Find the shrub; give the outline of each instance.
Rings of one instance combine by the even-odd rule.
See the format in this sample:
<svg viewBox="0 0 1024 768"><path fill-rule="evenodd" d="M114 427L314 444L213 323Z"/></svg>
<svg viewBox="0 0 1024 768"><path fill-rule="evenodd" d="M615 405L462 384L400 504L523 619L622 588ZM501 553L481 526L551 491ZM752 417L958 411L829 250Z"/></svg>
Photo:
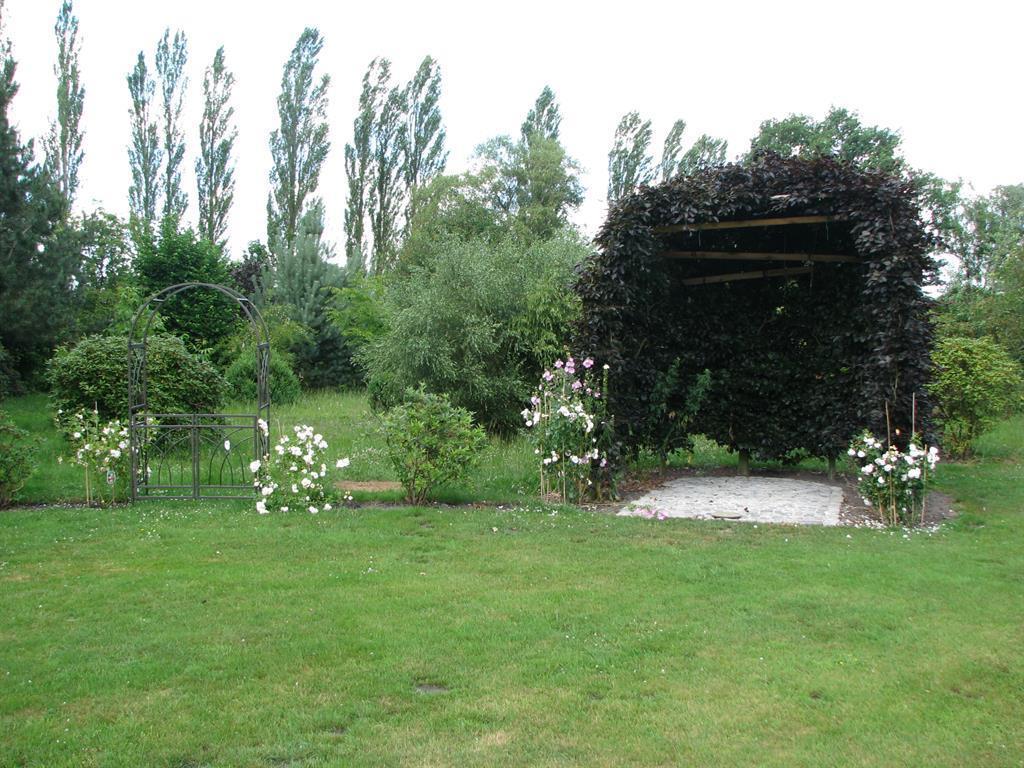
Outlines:
<svg viewBox="0 0 1024 768"><path fill-rule="evenodd" d="M256 365L256 352L250 349L238 356L228 369L226 374L231 398L255 403L257 396ZM295 402L301 393L301 389L299 381L289 364L279 356L271 353L268 380L272 404L287 404Z"/></svg>
<svg viewBox="0 0 1024 768"><path fill-rule="evenodd" d="M422 387L417 390L408 390L406 394L407 401L393 408L383 416L382 427L387 453L406 492L407 502L414 504L422 504L439 484L463 480L470 469L476 462L485 443L484 432L473 423L472 416L468 410L452 405L446 396L427 393Z"/></svg>
<svg viewBox="0 0 1024 768"><path fill-rule="evenodd" d="M959 457L969 456L973 441L986 429L1020 405L1021 383L1021 370L1005 350L989 338L952 337L941 340L936 346L932 357L936 372L928 389L936 398L945 446L950 454Z"/></svg>
<svg viewBox="0 0 1024 768"><path fill-rule="evenodd" d="M847 453L859 466L858 489L865 503L874 508L885 525L911 524L923 521L925 493L939 459L938 450L934 447L922 448L919 436L912 436L906 454L893 444L887 448L869 432L865 431L861 436L853 441Z"/></svg>
<svg viewBox="0 0 1024 768"><path fill-rule="evenodd" d="M58 410L56 424L68 437L74 450L71 462L83 468L86 503L91 505L96 498L102 505L105 501L104 484L109 489L111 505L116 500L118 487L126 496L130 487L131 453L128 428L118 418L102 424L97 410L80 410L70 414Z"/></svg>
<svg viewBox="0 0 1024 768"><path fill-rule="evenodd" d="M105 336L92 336L84 339L73 347L59 349L49 364L47 373L55 407L69 413L96 408L102 420L127 416L127 396L128 357L127 342L123 337ZM222 404L228 384L211 363L189 352L181 340L172 336L161 335L148 338L148 372L147 387L149 410L154 413L172 413L213 412Z"/></svg>
<svg viewBox="0 0 1024 768"><path fill-rule="evenodd" d="M329 460L322 454L329 448L326 440L309 425L296 425L292 435L282 435L270 453L250 463L258 496L256 507L258 514L267 514L273 511L287 512L291 510L313 513L332 511L327 483ZM349 458L334 461L334 468L343 469L349 465ZM270 427L260 419L259 428L267 435ZM351 501L351 495L346 495L346 500Z"/></svg>
<svg viewBox="0 0 1024 768"><path fill-rule="evenodd" d="M0 411L0 509L9 506L14 496L32 472L32 460L35 453L35 446L30 437L28 432L16 427L5 412Z"/></svg>
<svg viewBox="0 0 1024 768"><path fill-rule="evenodd" d="M509 435L519 427L518 412L553 351L560 351L579 305L569 290L573 266L586 254L586 247L569 235L527 247L512 239L494 246L483 240L464 241L452 238L436 243L428 261L398 275L387 291L383 306L384 330L369 340L357 356L367 372L367 386L376 406L390 407L401 401L406 390L423 382L430 391L446 393L455 405L468 409L488 431Z"/></svg>
<svg viewBox="0 0 1024 768"><path fill-rule="evenodd" d="M556 360L553 370L545 370L536 394L530 399L530 407L522 411L526 427L530 429L540 465L540 491L542 495L557 494L563 503L579 501L594 489L599 470L608 467L608 457L604 441L611 433L604 419L606 408L607 367L598 375L592 371L595 362L588 357L583 360L578 371L573 356L564 361ZM601 490L599 480L597 490Z"/></svg>

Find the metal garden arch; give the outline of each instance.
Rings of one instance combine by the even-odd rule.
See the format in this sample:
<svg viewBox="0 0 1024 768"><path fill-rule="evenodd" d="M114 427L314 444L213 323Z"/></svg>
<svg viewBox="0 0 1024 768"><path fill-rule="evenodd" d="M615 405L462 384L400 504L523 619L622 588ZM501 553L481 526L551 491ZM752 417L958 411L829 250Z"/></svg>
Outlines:
<svg viewBox="0 0 1024 768"><path fill-rule="evenodd" d="M270 343L267 328L257 308L249 298L230 288L219 284L188 282L167 287L145 300L134 315L128 342L129 368L128 384L129 426L132 457L131 492L133 501L143 498L182 499L222 498L250 498L254 491L250 462L267 454L270 409L269 374ZM150 411L147 388L147 341L153 320L164 303L181 293L193 289L216 290L235 302L247 319L256 337L256 358L255 369L257 400L255 413L154 413Z"/></svg>

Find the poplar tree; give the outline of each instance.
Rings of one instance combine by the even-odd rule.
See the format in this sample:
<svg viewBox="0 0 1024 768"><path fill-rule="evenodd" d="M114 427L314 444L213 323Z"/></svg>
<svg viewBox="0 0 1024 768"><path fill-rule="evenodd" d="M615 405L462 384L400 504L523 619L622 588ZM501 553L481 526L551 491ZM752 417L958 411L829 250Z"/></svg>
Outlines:
<svg viewBox="0 0 1024 768"><path fill-rule="evenodd" d="M232 121L234 110L230 105L231 93L236 78L226 67L224 49L222 45L216 52L211 66L207 68L203 79L204 109L199 128L200 152L195 164L199 218L199 232L202 237L223 247L227 228L227 219L233 202L234 184L234 163L231 155L238 132Z"/></svg>
<svg viewBox="0 0 1024 768"><path fill-rule="evenodd" d="M299 37L284 67L281 84L281 92L277 100L280 125L270 135L272 166L270 173L271 191L268 196L267 211L268 240L272 251L279 256L294 247L298 224L308 196L316 190L323 163L329 150L328 126L326 121L328 74L315 81L314 73L324 41L315 28L306 28Z"/></svg>
<svg viewBox="0 0 1024 768"><path fill-rule="evenodd" d="M187 38L181 30L176 31L172 40L169 28L164 33L158 45L155 58L156 68L159 77L163 112L163 149L166 162L162 173L163 189L163 216L179 220L187 209L187 196L181 187L181 169L185 152L184 138L180 123L183 100L188 81L184 71L187 61Z"/></svg>
<svg viewBox="0 0 1024 768"><path fill-rule="evenodd" d="M406 201L405 220L406 231L415 214L417 191L444 170L448 154L445 148L446 131L443 125L439 104L441 89L441 76L439 67L432 57L426 56L405 91L406 122L402 149L403 161L403 174L407 197Z"/></svg>
<svg viewBox="0 0 1024 768"><path fill-rule="evenodd" d="M346 238L345 248L346 264L350 269L361 271L366 269L367 243L365 237L365 222L368 208L370 177L372 166L371 146L376 107L379 100L378 60L374 59L363 77L357 115L353 123L353 140L351 144L346 144L344 152L348 192L344 222Z"/></svg>
<svg viewBox="0 0 1024 768"><path fill-rule="evenodd" d="M678 174L680 157L682 152L682 136L686 127L686 121L679 119L674 122L665 139L660 167L661 171L662 181L668 181Z"/></svg>
<svg viewBox="0 0 1024 768"><path fill-rule="evenodd" d="M156 122L151 113L153 98L155 94L155 83L149 75L144 54L140 51L134 68L126 78L132 102L131 112L131 126L132 142L129 148L129 160L132 178L132 184L129 190L129 199L132 218L150 225L155 220L158 195L158 183L161 155Z"/></svg>
<svg viewBox="0 0 1024 768"><path fill-rule="evenodd" d="M79 183L79 171L84 155L82 147L83 135L80 125L83 110L85 90L81 85L79 65L80 43L78 38L79 22L74 14L71 0L65 0L60 9L54 29L58 50L54 72L58 79L57 92L57 113L44 144L46 157L45 166L65 202L69 212Z"/></svg>
<svg viewBox="0 0 1024 768"><path fill-rule="evenodd" d="M379 274L392 268L397 252L400 214L403 208L402 167L402 148L405 141L405 115L403 90L390 86L390 63L385 59L379 61L377 68L377 100L371 134L371 169L368 211L373 241L372 272Z"/></svg>
<svg viewBox="0 0 1024 768"><path fill-rule="evenodd" d="M651 121L641 119L637 111L632 111L623 116L616 130L613 146L608 156L609 183L608 188L608 201L609 205L638 188L642 184L649 184L654 178L653 160L649 153L652 134Z"/></svg>
<svg viewBox="0 0 1024 768"><path fill-rule="evenodd" d="M714 138L706 134L702 134L684 154L678 165L680 174L690 174L713 167L726 164L727 140Z"/></svg>
<svg viewBox="0 0 1024 768"><path fill-rule="evenodd" d="M549 86L545 85L521 127L522 138L528 141L535 136L558 141L561 121L561 117L554 93Z"/></svg>

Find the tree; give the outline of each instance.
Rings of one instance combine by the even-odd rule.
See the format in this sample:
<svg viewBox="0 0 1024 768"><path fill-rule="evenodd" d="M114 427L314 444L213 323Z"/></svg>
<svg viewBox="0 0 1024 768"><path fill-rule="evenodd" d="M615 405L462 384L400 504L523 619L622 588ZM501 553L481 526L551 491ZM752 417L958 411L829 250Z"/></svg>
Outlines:
<svg viewBox="0 0 1024 768"><path fill-rule="evenodd" d="M527 141L534 135L547 139L558 141L561 121L560 111L553 90L545 85L521 127L522 138Z"/></svg>
<svg viewBox="0 0 1024 768"><path fill-rule="evenodd" d="M1024 243L1024 184L995 187L990 195L978 197L964 204L964 230L955 251L960 261L960 280L984 286L990 282L993 276Z"/></svg>
<svg viewBox="0 0 1024 768"><path fill-rule="evenodd" d="M66 329L74 262L66 249L54 247L55 228L65 211L63 199L49 181L48 175L34 163L32 143L23 144L9 117L9 107L18 90L15 79L16 65L11 53L10 43L3 34L3 8L0 2L0 319L0 358L11 357L2 366L8 376L29 377L38 370Z"/></svg>
<svg viewBox="0 0 1024 768"><path fill-rule="evenodd" d="M608 204L610 205L642 184L648 184L654 179L653 160L649 154L649 150L652 134L651 121L642 121L638 113L634 111L623 116L616 130L613 146L608 156L609 183L608 188Z"/></svg>
<svg viewBox="0 0 1024 768"><path fill-rule="evenodd" d="M129 154L132 182L129 192L130 209L134 219L149 226L155 220L158 195L158 180L162 158L155 121L151 114L152 102L155 92L155 84L148 72L144 54L140 50L134 70L126 78L132 102L131 112L132 122L131 128L132 138Z"/></svg>
<svg viewBox="0 0 1024 768"><path fill-rule="evenodd" d="M310 330L309 344L296 351L296 368L308 386L319 387L353 383L350 356L338 329L330 320L329 307L333 294L344 285L344 272L335 264L331 263L333 249L323 237L323 204L318 200L314 200L300 221L294 246L279 256L274 275L274 301L287 307L292 320Z"/></svg>
<svg viewBox="0 0 1024 768"><path fill-rule="evenodd" d="M952 337L940 340L932 356L937 371L929 388L937 400L946 447L956 458L970 455L972 442L984 431L1021 404L1021 368L998 344L986 337L976 339Z"/></svg>
<svg viewBox="0 0 1024 768"><path fill-rule="evenodd" d="M664 144L662 158L660 165L662 177L662 181L668 181L680 173L679 165L680 155L682 151L682 136L685 131L686 124L684 120L679 119L674 122L666 137Z"/></svg>
<svg viewBox="0 0 1024 768"><path fill-rule="evenodd" d="M345 146L344 154L348 191L344 223L346 238L345 250L347 267L351 270L361 271L366 269L367 244L365 238L365 221L368 207L369 189L372 160L371 145L376 104L378 100L378 82L374 74L375 70L374 61L363 76L358 112L353 123L353 142Z"/></svg>
<svg viewBox="0 0 1024 768"><path fill-rule="evenodd" d="M713 138L707 134L702 134L684 154L679 163L679 173L691 174L716 166L724 165L726 161L727 144L726 140Z"/></svg>
<svg viewBox="0 0 1024 768"><path fill-rule="evenodd" d="M54 71L58 78L57 97L57 114L45 142L46 161L45 166L70 210L79 182L79 171L84 155L82 148L83 136L80 124L83 110L85 90L80 84L79 58L80 44L78 37L79 21L73 13L71 0L65 0L60 9L54 29L58 46L58 55Z"/></svg>
<svg viewBox="0 0 1024 768"><path fill-rule="evenodd" d="M184 138L180 123L183 100L188 81L184 71L187 61L187 38L181 30L176 31L172 40L168 27L158 45L155 60L160 83L163 113L163 145L165 165L162 175L164 204L163 216L180 220L187 207L187 196L181 187L181 168L185 151Z"/></svg>
<svg viewBox="0 0 1024 768"><path fill-rule="evenodd" d="M326 117L329 76L325 74L316 82L314 73L323 44L323 39L315 28L307 27L300 35L284 67L281 83L281 92L277 101L280 124L270 135L272 166L270 173L271 193L267 196L268 242L273 252L280 256L294 246L299 221L307 199L318 187L320 173L330 147Z"/></svg>
<svg viewBox="0 0 1024 768"><path fill-rule="evenodd" d="M829 154L863 169L899 173L907 168L900 152L901 137L898 133L882 127L863 125L857 114L844 108L832 107L820 122L805 114L792 114L780 120L767 120L761 123L758 133L751 142L751 154L768 149L785 157L793 155L811 157Z"/></svg>
<svg viewBox="0 0 1024 768"><path fill-rule="evenodd" d="M139 284L146 296L176 284L190 282L225 284L229 279L228 265L219 248L211 242L200 238L191 230L178 230L176 220L172 217L163 219L158 238L144 232L139 244L135 268ZM235 305L218 292L193 290L184 292L174 297L161 306L160 312L167 330L184 338L191 349L199 351L212 348L229 336L240 319Z"/></svg>
<svg viewBox="0 0 1024 768"><path fill-rule="evenodd" d="M569 213L580 205L583 199L582 188L578 178L579 166L566 152L558 141L535 134L533 140L514 142L507 136L494 138L477 148L477 155L483 162L478 176L490 206L523 236L529 239L547 239L567 224Z"/></svg>
<svg viewBox="0 0 1024 768"><path fill-rule="evenodd" d="M373 241L372 271L378 275L393 267L398 245L397 239L400 232L399 219L403 206L402 178L403 174L402 153L405 142L404 127L404 95L398 87L390 87L390 64L385 58L370 64L372 69L376 64L377 84L375 91L377 97L371 134L371 184L368 209Z"/></svg>
<svg viewBox="0 0 1024 768"><path fill-rule="evenodd" d="M234 83L234 75L226 69L223 46L216 51L212 65L206 70L203 81L204 109L199 129L200 141L200 153L195 164L198 198L200 235L210 241L224 247L228 216L233 202L234 184L234 163L231 156L238 129L232 124L234 109L230 104L231 93Z"/></svg>
<svg viewBox="0 0 1024 768"><path fill-rule="evenodd" d="M439 105L441 86L441 76L438 64L428 55L421 63L410 83L406 87L404 97L406 120L402 149L402 171L406 189L406 206L405 213L406 233L415 214L418 190L444 171L448 154L445 148L446 132L443 125Z"/></svg>

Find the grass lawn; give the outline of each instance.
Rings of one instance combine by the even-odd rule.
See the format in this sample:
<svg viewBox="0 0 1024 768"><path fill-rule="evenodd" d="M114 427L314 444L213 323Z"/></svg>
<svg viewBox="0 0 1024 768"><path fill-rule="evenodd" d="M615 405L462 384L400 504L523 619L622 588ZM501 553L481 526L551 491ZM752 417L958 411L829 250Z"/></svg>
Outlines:
<svg viewBox="0 0 1024 768"><path fill-rule="evenodd" d="M979 462L942 467L942 489L958 498L965 515L932 534L616 518L520 501L504 508L390 508L259 517L248 504L151 502L114 510L26 509L0 513L0 766L512 766L535 765L1020 766L1024 756L1024 420L1018 418L984 438ZM338 414L325 396L322 415L303 415L353 460L352 478L380 479L368 461L381 459L353 424L369 424L356 397ZM533 479L525 447L495 445L474 480L482 494L496 499Z"/></svg>

